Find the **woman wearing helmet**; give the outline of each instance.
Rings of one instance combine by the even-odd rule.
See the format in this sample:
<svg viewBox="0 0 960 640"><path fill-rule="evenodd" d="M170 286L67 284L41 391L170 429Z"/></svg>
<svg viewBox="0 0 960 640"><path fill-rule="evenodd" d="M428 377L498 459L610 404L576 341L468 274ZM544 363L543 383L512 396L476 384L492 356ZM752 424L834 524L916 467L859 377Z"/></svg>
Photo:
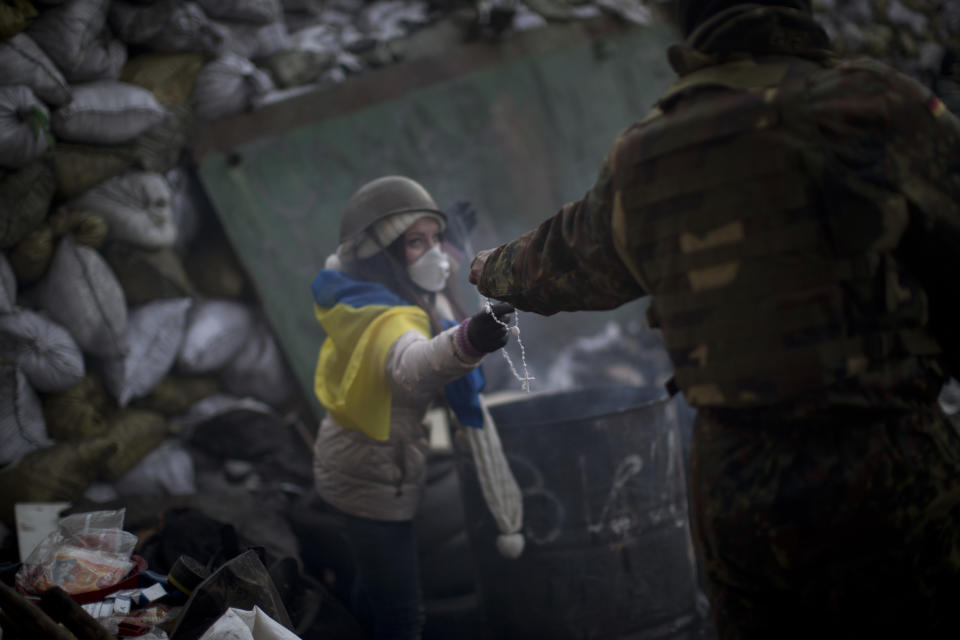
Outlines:
<svg viewBox="0 0 960 640"><path fill-rule="evenodd" d="M478 395L483 382L477 367L485 354L505 346L508 334L502 323L513 309L507 304L494 305L493 313L481 313L457 323L464 316L446 292L451 263L441 246L447 218L422 186L406 177L386 176L364 185L350 199L341 218L340 244L312 285L316 317L326 334L315 374L315 393L327 412L317 435L314 456L315 485L321 498L344 515L358 565L358 584L351 607L372 629L376 638L418 638L423 624L413 518L424 490L429 439L424 420L428 408L437 401L446 402L462 425L481 427L482 419Z"/></svg>

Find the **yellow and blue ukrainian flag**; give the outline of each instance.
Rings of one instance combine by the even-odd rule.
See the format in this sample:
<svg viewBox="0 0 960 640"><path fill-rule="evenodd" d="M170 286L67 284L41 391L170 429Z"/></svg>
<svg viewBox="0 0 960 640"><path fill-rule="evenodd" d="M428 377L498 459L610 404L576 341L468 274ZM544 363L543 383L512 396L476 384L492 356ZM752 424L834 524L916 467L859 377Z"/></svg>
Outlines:
<svg viewBox="0 0 960 640"><path fill-rule="evenodd" d="M312 283L315 317L326 333L315 370L314 391L319 401L341 426L358 430L379 441L388 440L391 408L391 386L386 374L386 358L393 343L407 331L414 330L429 338L431 334L429 318L421 308L410 304L381 284L355 280L337 270L321 270ZM462 424L480 429L483 420L479 397L484 385L482 373L478 367L469 374L446 385L445 390L448 402Z"/></svg>

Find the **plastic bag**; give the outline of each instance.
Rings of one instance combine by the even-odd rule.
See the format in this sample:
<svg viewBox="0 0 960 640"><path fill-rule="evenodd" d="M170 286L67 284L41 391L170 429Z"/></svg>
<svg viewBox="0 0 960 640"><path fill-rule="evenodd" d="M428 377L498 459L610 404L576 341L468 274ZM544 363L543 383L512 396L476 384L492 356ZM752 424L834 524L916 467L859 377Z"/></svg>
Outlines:
<svg viewBox="0 0 960 640"><path fill-rule="evenodd" d="M99 511L69 515L59 521L57 530L47 536L30 555L18 571L15 581L18 589L26 593L40 593L57 585L68 593L80 593L102 589L115 585L128 575L135 565L131 557L137 543L137 537L133 534L122 530L125 509L114 511Z"/></svg>

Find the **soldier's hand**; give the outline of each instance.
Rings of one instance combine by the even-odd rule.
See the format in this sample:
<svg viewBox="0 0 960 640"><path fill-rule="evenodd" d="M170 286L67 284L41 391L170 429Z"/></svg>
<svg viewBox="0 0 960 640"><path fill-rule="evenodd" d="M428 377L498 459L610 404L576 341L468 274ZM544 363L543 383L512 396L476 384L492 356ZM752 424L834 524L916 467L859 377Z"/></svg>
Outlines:
<svg viewBox="0 0 960 640"><path fill-rule="evenodd" d="M478 285L481 278L485 264L490 255L493 253L494 249L493 249L479 251L471 262L469 276L469 281L471 284Z"/></svg>

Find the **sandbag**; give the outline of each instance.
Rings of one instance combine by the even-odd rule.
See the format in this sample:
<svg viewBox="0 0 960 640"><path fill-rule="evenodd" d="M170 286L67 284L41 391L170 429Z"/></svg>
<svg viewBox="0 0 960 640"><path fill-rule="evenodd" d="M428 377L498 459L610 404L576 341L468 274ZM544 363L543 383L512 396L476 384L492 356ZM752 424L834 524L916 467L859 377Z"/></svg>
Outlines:
<svg viewBox="0 0 960 640"><path fill-rule="evenodd" d="M193 457L177 439L167 439L149 453L115 482L114 487L119 496L177 495L188 495L196 493L195 468Z"/></svg>
<svg viewBox="0 0 960 640"><path fill-rule="evenodd" d="M104 256L117 276L129 305L140 305L159 299L196 296L196 292L182 265L180 256L170 249L149 250L123 243L115 242L109 244L104 251Z"/></svg>
<svg viewBox="0 0 960 640"><path fill-rule="evenodd" d="M229 362L222 372L223 385L230 393L240 396L249 396L260 399L274 406L282 406L292 398L296 383L293 379L270 328L261 320L256 323L249 337L240 350Z"/></svg>
<svg viewBox="0 0 960 640"><path fill-rule="evenodd" d="M6 38L18 34L26 29L29 25L32 19L37 16L37 12L32 3L27 0L10 0L0 3L0 38Z"/></svg>
<svg viewBox="0 0 960 640"><path fill-rule="evenodd" d="M129 84L109 79L73 86L73 100L53 113L51 125L56 136L70 142L88 143L109 145L127 142L159 123L166 113L148 90Z"/></svg>
<svg viewBox="0 0 960 640"><path fill-rule="evenodd" d="M108 418L108 431L105 438L117 445L116 451L102 462L100 478L107 481L116 481L131 469L170 435L170 425L163 416L157 413L132 409L121 409Z"/></svg>
<svg viewBox="0 0 960 640"><path fill-rule="evenodd" d="M11 168L20 168L37 159L45 152L52 142L49 132L50 115L46 107L34 94L30 88L24 85L0 86L0 166Z"/></svg>
<svg viewBox="0 0 960 640"><path fill-rule="evenodd" d="M83 356L75 341L65 329L45 316L26 309L22 309L0 316L0 359L19 367L35 390L48 393L65 391L82 381L85 371Z"/></svg>
<svg viewBox="0 0 960 640"><path fill-rule="evenodd" d="M94 39L84 52L82 57L74 67L65 74L70 83L84 83L101 80L114 80L118 79L127 60L127 49L124 43L110 36L109 32L103 32L98 38Z"/></svg>
<svg viewBox="0 0 960 640"><path fill-rule="evenodd" d="M272 408L264 402L249 397L241 398L229 394L220 393L205 397L190 406L184 414L177 417L175 421L183 430L183 436L187 441L205 424L231 414L242 414L250 412L258 413L264 416L280 419Z"/></svg>
<svg viewBox="0 0 960 640"><path fill-rule="evenodd" d="M216 377L210 376L183 376L171 375L162 380L144 397L133 401L130 406L136 408L159 412L167 416L175 416L185 413L196 403L207 397L217 394L220 390L220 384Z"/></svg>
<svg viewBox="0 0 960 640"><path fill-rule="evenodd" d="M126 354L125 336L127 321L126 302L120 285L107 263L95 250L79 245L69 236L65 236L58 244L51 264L45 276L38 285L37 301L50 317L62 325L69 331L83 351L104 358L115 358Z"/></svg>
<svg viewBox="0 0 960 640"><path fill-rule="evenodd" d="M139 166L148 171L164 174L178 164L188 141L188 136L195 120L192 111L188 105L176 105L168 108L165 117L157 124L136 138L134 145L134 151Z"/></svg>
<svg viewBox="0 0 960 640"><path fill-rule="evenodd" d="M51 227L43 222L39 227L31 231L18 243L10 251L9 256L11 266L20 284L28 285L37 282L46 272L53 257L54 243L54 237Z"/></svg>
<svg viewBox="0 0 960 640"><path fill-rule="evenodd" d="M109 228L103 217L96 213L85 211L71 211L61 207L48 218L47 223L54 237L58 239L65 235L70 234L77 243L96 249L102 245L107 236Z"/></svg>
<svg viewBox="0 0 960 640"><path fill-rule="evenodd" d="M129 59L121 74L121 80L144 88L150 91L161 105L165 107L187 104L198 74L205 64L204 57L197 53L162 53L158 54L143 54Z"/></svg>
<svg viewBox="0 0 960 640"><path fill-rule="evenodd" d="M104 436L107 432L107 424L103 414L107 404L107 395L99 378L87 374L79 383L60 393L43 395L42 406L48 435L58 441L82 441Z"/></svg>
<svg viewBox="0 0 960 640"><path fill-rule="evenodd" d="M45 9L31 25L27 32L65 75L69 77L71 71L82 61L87 50L104 28L109 0L69 0L60 5Z"/></svg>
<svg viewBox="0 0 960 640"><path fill-rule="evenodd" d="M233 54L227 54L207 64L197 77L192 97L192 103L198 117L211 120L238 113L248 109L254 96L265 93L273 88L272 82L267 74L255 67L249 60Z"/></svg>
<svg viewBox="0 0 960 640"><path fill-rule="evenodd" d="M263 24L274 22L282 18L282 9L279 0L197 0L200 6L208 16L215 19L230 20Z"/></svg>
<svg viewBox="0 0 960 640"><path fill-rule="evenodd" d="M188 275L200 293L212 298L237 298L243 293L245 282L244 274L230 245L222 234L209 234L197 238L193 248L184 258L184 266Z"/></svg>
<svg viewBox="0 0 960 640"><path fill-rule="evenodd" d="M0 367L0 466L14 463L31 451L51 445L52 441L48 437L39 399L29 383L24 373L18 366L3 363Z"/></svg>
<svg viewBox="0 0 960 640"><path fill-rule="evenodd" d="M90 189L100 183L124 172L138 163L135 149L132 145L118 146L78 145L58 142L52 153L53 169L56 179L56 194L63 198L72 198Z"/></svg>
<svg viewBox="0 0 960 640"><path fill-rule="evenodd" d="M59 106L69 101L72 95L67 81L55 65L27 33L19 33L8 40L0 41L0 67L3 71L3 85L24 85L29 87L37 97L49 105Z"/></svg>
<svg viewBox="0 0 960 640"><path fill-rule="evenodd" d="M330 67L335 61L336 57L334 52L325 52L308 49L294 49L278 53L264 60L261 64L269 71L272 78L278 87L285 88L299 87L317 80L323 71Z"/></svg>
<svg viewBox="0 0 960 640"><path fill-rule="evenodd" d="M0 179L0 249L12 247L22 240L28 233L38 227L46 217L55 189L53 172L44 161L36 161L19 170L9 174Z"/></svg>
<svg viewBox="0 0 960 640"><path fill-rule="evenodd" d="M165 377L175 362L184 336L187 313L192 303L191 299L182 298L153 302L132 310L128 315L127 336L129 351L125 357L104 362L103 376L106 385L121 407L125 407L134 398L146 395Z"/></svg>
<svg viewBox="0 0 960 640"><path fill-rule="evenodd" d="M191 52L210 53L218 51L226 35L224 29L214 24L196 3L177 0L163 0L147 5L137 4L120 0L113 0L110 9L110 24L119 38L129 44L138 44L149 50L159 52Z"/></svg>
<svg viewBox="0 0 960 640"><path fill-rule="evenodd" d="M185 166L177 166L166 173L167 181L171 188L171 210L177 230L176 247L182 249L190 246L196 237L202 218L212 215L212 208L194 171Z"/></svg>
<svg viewBox="0 0 960 640"><path fill-rule="evenodd" d="M263 25L232 21L228 22L224 21L216 23L226 30L227 36L221 46L219 53L224 55L231 54L250 60L259 60L293 48L292 40L283 21L278 21Z"/></svg>
<svg viewBox="0 0 960 640"><path fill-rule="evenodd" d="M115 451L117 445L104 438L99 438L77 443L61 443L28 453L16 465L0 470L0 485L7 490L0 491L0 517L7 523L13 522L15 502L53 502L62 501L71 502L81 497L86 489L97 477L103 459Z"/></svg>
<svg viewBox="0 0 960 640"><path fill-rule="evenodd" d="M66 205L69 210L90 211L102 216L109 227L108 238L148 248L163 248L172 246L176 238L176 232L170 208L171 195L169 186L162 175L149 172L131 171L103 182L82 195L72 200Z"/></svg>
<svg viewBox="0 0 960 640"><path fill-rule="evenodd" d="M178 358L178 366L183 373L202 374L220 370L237 354L248 339L253 326L253 315L250 309L241 303L225 300L205 300L197 303L191 311L185 336Z"/></svg>
<svg viewBox="0 0 960 640"><path fill-rule="evenodd" d="M6 253L0 252L0 314L10 313L14 308L17 298L17 281L13 270L5 254Z"/></svg>

